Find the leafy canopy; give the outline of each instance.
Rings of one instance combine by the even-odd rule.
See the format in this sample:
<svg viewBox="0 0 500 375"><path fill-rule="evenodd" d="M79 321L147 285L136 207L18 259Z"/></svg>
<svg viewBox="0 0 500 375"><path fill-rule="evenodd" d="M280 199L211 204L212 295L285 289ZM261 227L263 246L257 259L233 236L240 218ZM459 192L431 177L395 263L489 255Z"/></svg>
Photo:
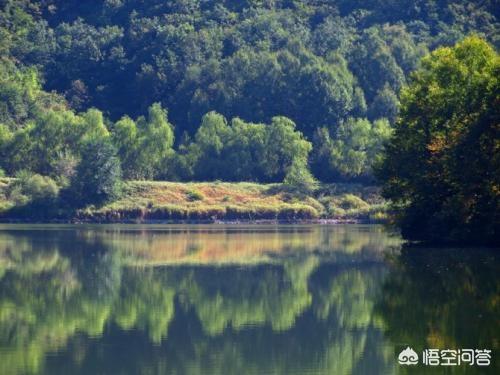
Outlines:
<svg viewBox="0 0 500 375"><path fill-rule="evenodd" d="M395 132L387 148L385 157L378 169L378 176L384 184L384 194L402 209L402 232L407 238L437 241L473 241L477 243L486 243L498 241L500 180L500 61L499 56L487 42L472 35L453 47L440 48L425 58L420 69L413 75L411 83L402 93L400 118L396 125Z"/></svg>

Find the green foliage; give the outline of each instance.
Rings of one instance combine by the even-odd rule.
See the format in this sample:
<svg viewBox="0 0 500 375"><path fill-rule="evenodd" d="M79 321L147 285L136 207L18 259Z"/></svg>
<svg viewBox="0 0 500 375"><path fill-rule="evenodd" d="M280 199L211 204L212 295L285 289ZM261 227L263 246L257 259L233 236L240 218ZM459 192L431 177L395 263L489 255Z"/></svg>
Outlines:
<svg viewBox="0 0 500 375"><path fill-rule="evenodd" d="M32 68L28 69L18 69L13 62L3 58L0 61L0 122L11 125L9 127L14 127L23 122L30 116L31 106L34 104L36 97L40 91L40 84L36 70Z"/></svg>
<svg viewBox="0 0 500 375"><path fill-rule="evenodd" d="M172 2L154 1L146 6L142 0L106 1L89 7L77 0L6 0L0 7L0 165L10 176L23 169L50 176L64 184L70 179L84 144L95 138L111 137L119 156L124 177L128 179L209 180L282 182L295 161L308 159L308 140L314 143L311 168L315 177L326 182L345 180L369 181L372 167L390 130L386 120L392 126L397 119L401 88L407 84L410 73L416 69L422 56L441 44L450 45L473 31L499 46L497 13L493 2L419 0L418 6L409 1L250 1L246 0L224 1L177 0Z"/></svg>
<svg viewBox="0 0 500 375"><path fill-rule="evenodd" d="M202 123L196 134L194 142L185 147L186 153L182 157L184 162L190 160L193 164L194 178L201 180L207 180L222 179L232 181L264 181L274 182L283 181L289 169L295 161L302 163L303 167L307 169L307 160L311 145L296 128L295 123L284 117L274 117L269 125L248 123L238 118L233 119L230 125L222 115L215 112L210 112L203 117Z"/></svg>
<svg viewBox="0 0 500 375"><path fill-rule="evenodd" d="M368 115L371 120L375 120L377 119L384 118L388 119L391 124L395 123L398 114L399 108L399 100L397 96L393 90L387 85L383 89L378 91L372 103L368 112Z"/></svg>
<svg viewBox="0 0 500 375"><path fill-rule="evenodd" d="M58 154L53 166L54 174L60 185L65 186L69 184L71 179L74 175L78 164L78 160L76 156L72 152L68 151L64 151Z"/></svg>
<svg viewBox="0 0 500 375"><path fill-rule="evenodd" d="M142 132L141 147L141 152L138 157L141 165L145 171L145 177L153 177L155 172L159 165L168 154L172 148L174 140L173 126L168 122L167 115L167 111L163 109L159 103L155 103L149 108L147 120L143 118L139 118L137 122L139 128Z"/></svg>
<svg viewBox="0 0 500 375"><path fill-rule="evenodd" d="M219 178L224 171L226 162L222 154L223 149L231 130L227 123L227 120L221 115L214 112L210 112L203 117L201 124L195 136L195 146L192 146L191 152L198 156L195 167L196 175L202 180L207 178L212 179Z"/></svg>
<svg viewBox="0 0 500 375"><path fill-rule="evenodd" d="M306 161L302 159L303 160L295 160L289 168L286 175L284 180L284 184L293 188L303 193L310 193L315 185L316 181L309 170Z"/></svg>
<svg viewBox="0 0 500 375"><path fill-rule="evenodd" d="M115 123L112 135L113 142L117 149L117 152L121 161L124 177L134 178L139 174L139 170L137 154L140 150L140 143L138 137L138 130L135 121L125 115L124 117Z"/></svg>
<svg viewBox="0 0 500 375"><path fill-rule="evenodd" d="M359 197L355 195L351 194L344 194L340 199L339 205L342 209L346 210L355 209L365 209L369 207L369 205Z"/></svg>
<svg viewBox="0 0 500 375"><path fill-rule="evenodd" d="M348 68L346 60L340 55L333 55L326 58L316 56L295 42L280 51L258 51L248 48L242 49L226 59L222 65L216 69L212 65L202 62L196 71L196 75L188 75L183 84L190 89L196 88L195 92L187 91L180 94L193 97L190 112L195 112L190 116L197 117L211 109L227 114L234 114L255 122L263 122L278 114L297 120L301 131L309 134L314 127L326 122L334 123L353 110L354 78ZM202 76L214 83L207 87L200 81ZM320 109L313 111L309 109L319 105ZM274 82L274 86L268 86Z"/></svg>
<svg viewBox="0 0 500 375"><path fill-rule="evenodd" d="M405 1L293 1L285 0L263 1L206 1L194 0L146 3L142 0L107 1L87 6L76 0L26 1L3 1L0 11L1 55L28 66L37 65L45 77L47 89L64 93L72 107L80 111L90 107L103 108L115 122L125 114L137 119L152 103L160 102L164 108L169 108L172 122L178 126L179 134L186 130L193 136L204 114L214 109L228 118L239 116L250 122L268 122L273 116L282 115L293 119L305 135L311 138L316 127L340 122L350 117L365 117L368 108L370 121L383 116L393 120L390 110L394 98L381 94L386 86L396 95L423 54L441 44L449 45L474 31L499 46L497 4L492 1L451 0L437 3L433 0ZM389 106L379 110L377 102Z"/></svg>
<svg viewBox="0 0 500 375"><path fill-rule="evenodd" d="M167 111L162 108L160 104L156 103L149 108L147 118L141 117L134 121L126 116L124 117L115 124L113 134L113 141L118 150L118 154L122 163L123 172L126 178L135 179L153 178L157 176L162 164L172 150L174 139L173 126L168 122Z"/></svg>
<svg viewBox="0 0 500 375"><path fill-rule="evenodd" d="M16 204L21 206L29 203L38 204L51 204L59 197L59 188L55 181L46 176L42 176L38 174L34 174L26 170L21 170L16 175L16 180L9 187L8 198L16 203Z"/></svg>
<svg viewBox="0 0 500 375"><path fill-rule="evenodd" d="M312 144L304 138L301 132L296 131L296 126L294 122L287 118L283 117L274 117L271 124L266 128L265 145L263 160L265 174L270 180L281 181L285 178L287 172L295 162L300 164L296 166L305 166L309 154L312 148Z"/></svg>
<svg viewBox="0 0 500 375"><path fill-rule="evenodd" d="M493 48L480 38L474 36L468 38L451 48L440 48L424 59L421 67L412 77L411 83L402 93L400 117L383 161L378 169L378 176L384 184L384 194L402 210L402 231L405 238L440 242L453 241L483 243L493 243L498 241L500 202L498 189L500 173L498 113L500 60Z"/></svg>
<svg viewBox="0 0 500 375"><path fill-rule="evenodd" d="M24 67L13 61L6 56L0 55L0 122L6 125L11 130L19 129L29 120L42 111L53 108L60 108L63 104L62 98L55 94L52 94L42 91L40 78L37 70L33 67Z"/></svg>
<svg viewBox="0 0 500 375"><path fill-rule="evenodd" d="M204 197L203 193L197 190L191 190L187 192L186 195L189 201L201 201L205 198Z"/></svg>
<svg viewBox="0 0 500 375"><path fill-rule="evenodd" d="M234 118L231 123L232 132L228 138L226 146L227 153L226 158L228 166L232 165L234 180L252 180L261 181L265 180L263 173L263 157L266 147L265 143L268 129L266 125L248 123L238 118Z"/></svg>
<svg viewBox="0 0 500 375"><path fill-rule="evenodd" d="M342 175L361 175L365 173L369 161L368 156L366 151L371 140L371 125L369 121L365 119L354 119L350 118L339 126L336 139L331 150L331 161L335 169L339 170Z"/></svg>
<svg viewBox="0 0 500 375"><path fill-rule="evenodd" d="M83 144L89 140L106 137L108 132L105 126L102 113L94 108L80 115L66 109L50 109L38 114L22 128L15 130L9 134L4 132L3 152L5 156L4 166L10 173L27 168L38 173L55 175L62 155L73 153L79 154Z"/></svg>
<svg viewBox="0 0 500 375"><path fill-rule="evenodd" d="M94 139L85 144L81 154L81 158L71 182L69 189L72 201L77 205L94 204L98 205L117 198L121 190L121 173L120 162L116 155L116 150L109 140L105 139Z"/></svg>
<svg viewBox="0 0 500 375"><path fill-rule="evenodd" d="M315 151L313 157L313 169L318 172L318 177L326 180L334 178L348 179L357 178L370 178L372 173L372 168L374 163L379 157L384 145L388 140L392 131L390 124L386 119L380 119L376 120L372 123L366 119L360 119L350 118L340 124L334 137L331 136L327 128L320 128L315 135ZM330 173L330 177L324 175Z"/></svg>

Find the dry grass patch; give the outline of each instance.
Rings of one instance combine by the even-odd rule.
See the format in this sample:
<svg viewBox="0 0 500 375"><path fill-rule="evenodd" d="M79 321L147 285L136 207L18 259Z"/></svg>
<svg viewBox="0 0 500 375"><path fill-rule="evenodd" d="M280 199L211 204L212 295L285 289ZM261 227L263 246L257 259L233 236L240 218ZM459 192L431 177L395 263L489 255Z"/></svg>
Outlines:
<svg viewBox="0 0 500 375"><path fill-rule="evenodd" d="M260 184L244 182L236 183L219 182L203 183L188 183L145 181L129 181L124 184L123 194L120 199L101 207L90 206L76 211L67 211L68 219L95 222L139 222L150 221L187 222L202 221L211 222L219 220L240 221L271 220L292 221L318 219L363 220L382 220L387 217L388 207L381 197L377 188L358 185L341 184L321 185L309 195L294 193L281 184ZM14 179L0 178L0 212L8 215L14 203L8 201L5 192Z"/></svg>

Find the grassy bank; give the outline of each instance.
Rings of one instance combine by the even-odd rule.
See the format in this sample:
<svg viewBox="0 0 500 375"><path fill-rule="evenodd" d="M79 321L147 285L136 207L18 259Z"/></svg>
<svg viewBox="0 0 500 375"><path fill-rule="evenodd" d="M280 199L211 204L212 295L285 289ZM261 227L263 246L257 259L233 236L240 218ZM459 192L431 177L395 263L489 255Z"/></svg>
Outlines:
<svg viewBox="0 0 500 375"><path fill-rule="evenodd" d="M280 184L230 183L215 182L207 183L183 183L140 181L126 182L120 199L100 207L90 206L76 210L58 209L49 209L46 219L88 222L111 222L188 221L206 222L223 221L256 221L260 220L289 221L317 220L322 219L345 221L380 221L386 218L387 204L381 199L378 188L351 184L321 185L308 194L297 193ZM4 220L29 219L38 216L39 212L29 212L29 208L19 208L9 197L9 186L13 180L0 179L0 218Z"/></svg>

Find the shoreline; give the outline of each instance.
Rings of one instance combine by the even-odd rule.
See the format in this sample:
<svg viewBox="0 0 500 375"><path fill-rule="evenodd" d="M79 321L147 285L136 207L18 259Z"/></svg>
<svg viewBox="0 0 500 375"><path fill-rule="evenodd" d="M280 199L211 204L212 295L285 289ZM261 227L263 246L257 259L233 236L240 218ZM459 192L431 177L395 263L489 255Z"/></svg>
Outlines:
<svg viewBox="0 0 500 375"><path fill-rule="evenodd" d="M10 219L0 219L0 224L71 224L75 225L94 224L125 224L148 225L159 225L163 224L168 225L246 225L336 225L365 225L386 224L390 221L386 220L354 219L337 219L285 220L225 220L221 219L213 220L134 220L130 219L124 220L74 220L54 219L50 220Z"/></svg>
<svg viewBox="0 0 500 375"><path fill-rule="evenodd" d="M30 202L24 205L16 205L15 201L3 200L3 208L0 201L0 222L7 223L83 223L172 224L287 224L308 223L315 224L363 224L388 222L390 215L388 204L380 197L379 187L354 184L323 184L307 194L294 192L282 184L228 183L219 182L201 183L185 183L150 181L129 181L124 184L123 194L116 200L97 207L92 205L77 208L68 206L62 201L50 203L45 202ZM9 197L9 179L0 191L0 196Z"/></svg>

